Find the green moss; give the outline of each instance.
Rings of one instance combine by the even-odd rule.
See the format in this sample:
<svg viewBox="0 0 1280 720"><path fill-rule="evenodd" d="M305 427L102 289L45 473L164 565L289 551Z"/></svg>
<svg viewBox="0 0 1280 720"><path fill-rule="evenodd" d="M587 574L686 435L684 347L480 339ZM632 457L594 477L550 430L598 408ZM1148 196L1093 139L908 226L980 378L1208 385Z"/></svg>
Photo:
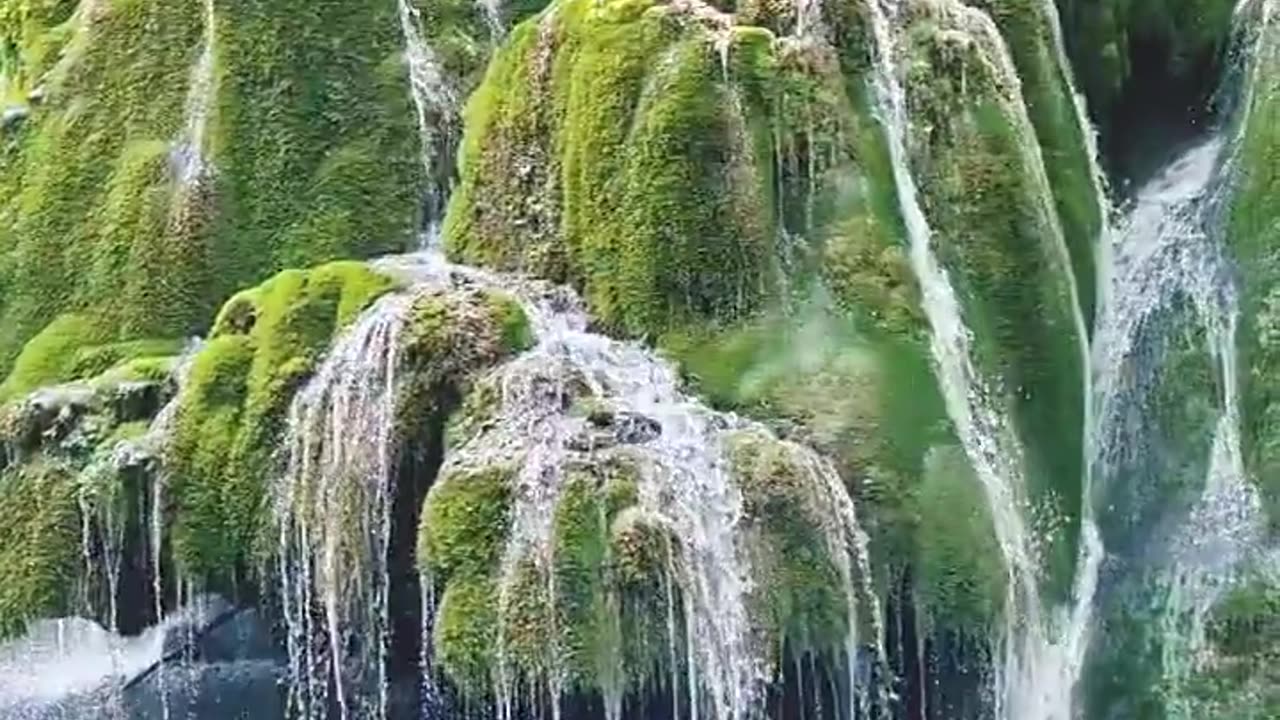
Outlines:
<svg viewBox="0 0 1280 720"><path fill-rule="evenodd" d="M123 342L104 342L109 335L96 318L86 315L69 314L60 316L29 342L18 357L9 376L0 387L0 402L18 397L43 386L91 378L111 370L115 366L136 363L131 370L140 371L149 363L154 364L160 358L177 354L181 344L172 340L139 340Z"/></svg>
<svg viewBox="0 0 1280 720"><path fill-rule="evenodd" d="M467 695L484 697L491 687L492 671L496 664L498 591L493 580L483 578L461 578L448 586L438 606L436 624L433 639L436 661L451 681Z"/></svg>
<svg viewBox="0 0 1280 720"><path fill-rule="evenodd" d="M609 544L608 519L598 479L589 474L575 474L569 478L562 492L554 519L553 540L557 625L561 630L560 657L570 689L590 690L597 684L608 685L602 681L606 674L617 668L621 641L614 611L610 608L606 590L606 568Z"/></svg>
<svg viewBox="0 0 1280 720"><path fill-rule="evenodd" d="M78 350L101 342L102 335L100 326L90 317L79 315L63 315L51 323L24 348L9 376L0 387L0 398L7 399L23 394L43 385L69 379L74 376L74 356Z"/></svg>
<svg viewBox="0 0 1280 720"><path fill-rule="evenodd" d="M449 581L454 575L465 577L484 577L495 570L505 543L511 509L511 492L512 468L496 467L472 472L459 472L443 478L432 487L423 509L419 535L418 558L420 567L437 581Z"/></svg>
<svg viewBox="0 0 1280 720"><path fill-rule="evenodd" d="M275 471L274 452L292 394L315 368L334 336L375 298L391 288L390 280L357 263L336 263L305 271L289 270L229 301L215 323L214 336L196 356L179 404L176 432L172 442L173 498L176 515L172 534L175 557L183 572L216 584L231 582L250 567L252 547L263 526L265 484Z"/></svg>
<svg viewBox="0 0 1280 720"><path fill-rule="evenodd" d="M73 472L54 463L37 462L0 473L0 511L6 519L0 526L0 638L20 634L30 620L69 612L80 559L80 523Z"/></svg>
<svg viewBox="0 0 1280 720"><path fill-rule="evenodd" d="M77 52L68 56L57 75L40 81L46 84L46 100L34 109L0 177L0 214L5 218L0 240L7 276L0 284L0 369L7 370L23 343L61 313L91 312L104 340L175 335L187 328L164 325L175 305L139 306L133 290L146 286L197 287L189 267L143 268L130 265L133 239L141 245L165 234L168 178L164 178L167 143L178 135L190 61L199 36L199 7L140 0L115 0L100 5L93 21L74 31ZM205 309L189 302L182 323L193 322ZM146 55L146 63L129 59Z"/></svg>
<svg viewBox="0 0 1280 720"><path fill-rule="evenodd" d="M461 162L461 184L451 204L445 231L449 251L468 262L523 268L582 285L595 314L607 325L633 333L657 330L679 317L734 317L756 306L771 284L769 220L755 169L766 163L747 140L742 118L705 30L681 23L645 3L614 2L601 6L577 0L515 28L468 106Z"/></svg>
<svg viewBox="0 0 1280 720"><path fill-rule="evenodd" d="M319 6L298 0L215 8L214 73L204 157L214 171L193 186L178 186L171 155L183 136L193 66L202 49L205 30L201 4L140 0L104 0L72 20L73 1L14 0L0 5L0 82L8 93L42 88L43 98L30 106L31 117L0 139L0 374L8 372L23 345L60 315L92 315L102 343L203 332L213 311L228 295L281 269L347 257L363 257L405 247L416 230L422 170L396 5L378 2Z"/></svg>
<svg viewBox="0 0 1280 720"><path fill-rule="evenodd" d="M938 447L929 454L919 493L918 506L920 515L914 559L920 602L934 626L982 635L1003 609L1006 573L983 491L960 447Z"/></svg>
<svg viewBox="0 0 1280 720"><path fill-rule="evenodd" d="M912 65L905 86L918 137L913 160L939 261L948 272L974 339L972 353L990 388L1004 396L995 402L1006 405L1025 452L1024 468L1031 503L1038 513L1061 517L1061 531L1050 532L1045 546L1046 588L1050 595L1066 597L1075 565L1083 455L1083 342L1075 321L1070 274L1061 257L1048 198L1036 177L1035 159L1013 98L1006 97L988 54L998 52L998 37L954 32L947 20L923 17L910 29Z"/></svg>
<svg viewBox="0 0 1280 720"><path fill-rule="evenodd" d="M1071 259L1086 325L1091 327L1096 293L1094 248L1098 242L1104 208L1099 207L1083 134L1093 128L1081 128L1071 95L1075 91L1057 63L1051 19L1043 15L1044 11L1056 12L1052 5L1042 0L986 0L976 4L992 16L1008 46L1020 76L1022 96L1042 150L1047 174Z"/></svg>
<svg viewBox="0 0 1280 720"><path fill-rule="evenodd" d="M785 445L763 435L742 433L731 438L729 453L743 496L744 510L758 543L753 562L763 597L767 627L773 634L773 644L799 657L809 653L838 653L848 632L848 604L841 578L830 555L813 494L817 489L809 487L813 480Z"/></svg>

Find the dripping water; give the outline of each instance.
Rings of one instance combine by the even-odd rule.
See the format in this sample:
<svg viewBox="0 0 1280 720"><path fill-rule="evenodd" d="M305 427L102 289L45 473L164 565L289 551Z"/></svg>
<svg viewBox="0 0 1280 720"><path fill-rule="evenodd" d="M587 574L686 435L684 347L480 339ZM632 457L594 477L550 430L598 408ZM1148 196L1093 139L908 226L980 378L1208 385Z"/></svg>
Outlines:
<svg viewBox="0 0 1280 720"><path fill-rule="evenodd" d="M290 707L305 717L323 717L330 700L336 704L342 717L386 717L388 707L387 650L389 627L389 577L388 556L394 484L394 413L400 337L411 301L407 294L397 293L381 297L338 341L306 386L296 395L289 410L286 433L287 469L272 488L273 508L278 529L279 590L286 622L291 678Z"/></svg>
<svg viewBox="0 0 1280 720"><path fill-rule="evenodd" d="M583 384L594 399L616 414L651 418L661 429L657 435L629 448L639 467L639 510L668 530L678 547L670 548L668 568L667 637L673 674L682 642L685 679L672 678L673 712L680 716L676 688L685 687L688 716L733 720L755 716L766 671L746 606L754 589L741 535L742 501L722 444L731 431L768 432L740 418L713 412L681 391L677 369L640 345L615 341L587 331L588 320L580 300L566 289L446 263L438 254L426 253L382 260L386 270L421 284L446 282L449 277L510 293L521 302L537 338L534 347L497 370L502 396L499 413L482 435L451 451L441 472L519 460L510 535L502 563L504 593L520 562L533 556L546 568L553 554L551 521L573 453L566 442L584 429L585 420L566 411L564 388ZM845 584L849 605L847 651L850 703L864 705L853 666L858 658L857 602L867 603L878 641L882 622L876 597L871 588L866 542L843 483L830 464L799 445L787 444L794 460L809 473L813 504L823 514L829 550ZM496 689L499 717L511 717L530 699L516 696L517 684L505 648L500 620ZM553 717L560 691L554 669L549 682ZM548 597L554 598L554 573L550 573Z"/></svg>

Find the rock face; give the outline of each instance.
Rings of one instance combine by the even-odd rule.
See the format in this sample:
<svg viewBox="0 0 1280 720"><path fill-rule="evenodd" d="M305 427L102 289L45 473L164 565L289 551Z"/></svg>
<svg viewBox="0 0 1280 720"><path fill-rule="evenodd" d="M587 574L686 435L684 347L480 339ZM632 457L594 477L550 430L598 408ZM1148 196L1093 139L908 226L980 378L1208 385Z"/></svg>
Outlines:
<svg viewBox="0 0 1280 720"><path fill-rule="evenodd" d="M90 716L115 701L132 717L280 717L303 706L322 716L350 697L352 716L457 718L486 712L590 718L665 713L737 720L764 707L771 717L987 718L994 693L1008 720L1273 714L1274 539L1280 531L1280 205L1280 36L1274 0L521 0L0 1L0 639L40 631L42 618L82 615L102 634L143 634L201 590L222 593L216 624L172 621L154 654L167 660L114 694L91 682L51 705L26 704L20 717ZM1104 167L1119 199L1207 125L1219 142L1201 216L1134 214L1114 233ZM1206 581L1179 560L1181 521L1206 487L1238 480L1249 557ZM1146 237L1170 238L1174 260L1221 254L1212 319L1195 292L1141 287ZM1147 313L1116 336L1108 325L1131 299ZM1114 260L1113 235L1139 246ZM1059 702L1044 718L1024 708ZM1084 640L1058 632L1102 628Z"/></svg>

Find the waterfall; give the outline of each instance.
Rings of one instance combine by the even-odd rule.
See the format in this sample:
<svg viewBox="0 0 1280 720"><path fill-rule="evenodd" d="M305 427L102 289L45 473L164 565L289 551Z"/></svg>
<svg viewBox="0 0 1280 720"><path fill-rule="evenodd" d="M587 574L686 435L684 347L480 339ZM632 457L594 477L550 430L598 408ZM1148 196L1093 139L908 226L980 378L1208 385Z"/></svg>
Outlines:
<svg viewBox="0 0 1280 720"><path fill-rule="evenodd" d="M425 40L422 32L420 12L412 0L397 0L399 21L404 39L410 91L417 122L420 147L420 159L424 170L425 186L423 247L433 247L438 243L446 202L451 188L452 154L457 144L459 101L455 90L432 49Z"/></svg>
<svg viewBox="0 0 1280 720"><path fill-rule="evenodd" d="M502 38L505 33L505 29L502 14L502 7L501 0L475 0L476 4L484 16L490 31L493 42L496 43Z"/></svg>
<svg viewBox="0 0 1280 720"><path fill-rule="evenodd" d="M1111 302L1101 319L1096 361L1102 405L1099 421L1099 473L1113 482L1122 480L1124 465L1141 439L1134 434L1150 432L1145 419L1135 423L1134 414L1144 412L1147 389L1133 379L1132 357L1152 360L1141 344L1148 327L1180 302L1189 303L1192 318L1204 332L1204 352L1217 368L1218 418L1208 430L1211 436L1203 485L1182 516L1156 541L1167 548L1164 557L1154 560L1157 586L1164 597L1155 619L1162 643L1162 667L1172 709L1180 718L1191 710L1179 706L1178 688L1194 669L1206 644L1205 627L1210 611L1261 537L1261 502L1245 473L1240 444L1239 388L1235 339L1239 311L1230 262L1217 239L1215 210L1229 184L1233 161L1226 137L1218 133L1182 154L1141 190L1118 238Z"/></svg>
<svg viewBox="0 0 1280 720"><path fill-rule="evenodd" d="M388 557L394 484L394 416L399 340L412 298L400 292L382 297L339 339L314 376L295 397L289 410L286 434L287 468L271 490L278 533L279 592L287 628L291 678L290 707L304 717L322 719L331 700L344 718L386 717L388 704L386 671L390 589Z"/></svg>
<svg viewBox="0 0 1280 720"><path fill-rule="evenodd" d="M181 192L187 192L203 179L208 170L205 143L208 118L214 93L216 50L214 0L203 0L203 14L204 28L200 53L191 70L188 93L185 105L183 134L172 155L175 179Z"/></svg>
<svg viewBox="0 0 1280 720"><path fill-rule="evenodd" d="M1008 575L1002 660L996 670L996 716L1026 720L1071 718L1072 694L1081 663L1101 548L1089 511L1082 514L1081 555L1084 571L1077 575L1076 602L1066 617L1055 617L1047 624L1038 588L1040 569L1034 552L1035 540L1023 514L1026 501L1022 449L997 397L973 362L971 331L966 327L955 290L932 250L932 230L921 206L906 147L909 120L897 62L896 27L903 9L895 0L869 3L875 49L872 81L876 112L884 129L901 211L908 234L911 264L922 291L922 304L931 327L931 351L949 417L986 493ZM1065 272L1069 273L1069 258L1051 201L1042 159L1018 92L1020 85L1000 36L985 13L951 2L940 8L971 28L976 36L989 39L992 68L1011 114L1022 130L1024 168L1035 179L1043 217L1048 223ZM1072 276L1069 281L1073 318L1083 358L1087 360L1086 333ZM1090 395L1087 377L1083 393Z"/></svg>
<svg viewBox="0 0 1280 720"><path fill-rule="evenodd" d="M449 468L481 467L505 460L519 461L511 530L502 560L503 592L500 609L511 600L504 594L521 560L533 556L546 565L551 555L552 517L573 455L567 442L584 428L586 420L567 412L560 388L584 382L594 400L620 416L649 418L661 429L628 449L639 465L638 507L646 516L657 519L679 546L679 560L668 568L680 595L684 617L678 623L673 603L669 602L668 635L674 657L680 624L685 632L687 703L693 717L738 720L756 715L766 668L757 653L747 603L752 590L750 569L741 542L742 498L733 481L723 443L730 432L769 432L740 418L711 411L681 390L677 369L641 345L616 341L587 331L588 321L580 299L566 289L446 263L435 253L385 259L382 265L394 274L425 284L444 282L450 275L513 295L521 302L535 332L536 346L497 370L502 409L483 434L448 454L442 476ZM866 542L843 482L830 464L802 446L787 444L790 455L809 474L813 505L822 509L829 552L842 577L849 601L847 651L850 704L861 705L854 667L858 645L857 601L867 602L878 637L882 622L870 579ZM496 689L499 717L514 717L519 702L500 627ZM554 667L548 691L555 700L559 692Z"/></svg>

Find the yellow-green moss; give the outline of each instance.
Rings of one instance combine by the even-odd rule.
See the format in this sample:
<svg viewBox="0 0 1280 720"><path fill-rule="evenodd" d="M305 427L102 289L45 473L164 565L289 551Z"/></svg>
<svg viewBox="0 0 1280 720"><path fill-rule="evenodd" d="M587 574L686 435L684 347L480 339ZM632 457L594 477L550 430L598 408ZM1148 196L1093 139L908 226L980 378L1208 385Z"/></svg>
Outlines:
<svg viewBox="0 0 1280 720"><path fill-rule="evenodd" d="M772 284L770 203L763 200L756 168L772 160L758 157L707 32L645 2L595 3L573 0L514 29L467 108L459 190L452 201L445 230L449 251L466 261L526 269L582 285L596 315L609 326L636 333L661 329L679 317L735 317L759 304Z"/></svg>
<svg viewBox="0 0 1280 720"><path fill-rule="evenodd" d="M419 144L395 2L316 3L293 1L214 7L214 74L203 157L213 171L194 186L177 187L172 156L183 135L193 66L204 48L204 14L200 3L157 0L110 0L79 4L86 11L73 18L71 0L11 0L0 5L0 82L10 92L42 91L29 105L30 116L0 137L0 374L7 374L24 344L61 315L91 315L102 342L203 333L214 310L228 295L283 268L397 250L413 243L422 183Z"/></svg>
<svg viewBox="0 0 1280 720"><path fill-rule="evenodd" d="M495 569L507 536L511 510L512 470L503 466L475 472L457 472L438 481L432 488L423 509L419 535L418 565L437 581L447 582L455 575L466 577L484 577Z"/></svg>
<svg viewBox="0 0 1280 720"><path fill-rule="evenodd" d="M52 463L38 462L0 473L0 512L6 520L0 524L0 638L20 633L31 619L70 612L80 556L80 523L73 472L68 468Z"/></svg>
<svg viewBox="0 0 1280 720"><path fill-rule="evenodd" d="M496 661L498 593L497 586L491 578L460 578L446 589L438 607L433 638L435 661L446 674L465 694L483 697L492 686L492 674Z"/></svg>
<svg viewBox="0 0 1280 720"><path fill-rule="evenodd" d="M239 294L225 305L215 324L214 335L193 360L190 376L179 401L178 419L171 449L172 491L175 516L172 536L176 561L185 573L217 583L230 581L246 570L263 520L263 492L275 468L274 454L291 396L318 364L334 336L366 306L393 286L390 280L357 263L336 263L309 270L287 270L255 289Z"/></svg>

